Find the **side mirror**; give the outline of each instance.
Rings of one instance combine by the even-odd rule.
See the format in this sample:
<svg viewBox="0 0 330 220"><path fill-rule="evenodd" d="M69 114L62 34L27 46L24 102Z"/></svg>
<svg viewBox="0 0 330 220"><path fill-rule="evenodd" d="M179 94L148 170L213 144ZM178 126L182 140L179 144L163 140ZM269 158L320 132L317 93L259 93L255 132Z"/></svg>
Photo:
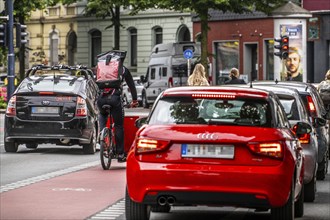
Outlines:
<svg viewBox="0 0 330 220"><path fill-rule="evenodd" d="M144 83L145 81L145 77L146 76L142 75L140 77L141 82Z"/></svg>
<svg viewBox="0 0 330 220"><path fill-rule="evenodd" d="M142 127L145 123L146 125L147 117L141 117L143 118L138 118L135 122L135 126L138 128Z"/></svg>
<svg viewBox="0 0 330 220"><path fill-rule="evenodd" d="M312 128L311 125L307 124L309 123L301 122L299 122L293 126L293 130L295 133L295 134L299 136L300 135L302 135L307 134L312 132Z"/></svg>

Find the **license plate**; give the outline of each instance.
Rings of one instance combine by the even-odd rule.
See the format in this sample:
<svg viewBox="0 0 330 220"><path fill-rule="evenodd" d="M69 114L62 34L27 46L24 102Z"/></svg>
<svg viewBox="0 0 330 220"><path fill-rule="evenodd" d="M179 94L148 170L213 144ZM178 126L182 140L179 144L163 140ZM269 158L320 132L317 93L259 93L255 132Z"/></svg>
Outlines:
<svg viewBox="0 0 330 220"><path fill-rule="evenodd" d="M201 144L182 144L182 148L181 151L182 157L188 157L209 158L218 158L233 159L234 157L234 146L232 145L221 145Z"/></svg>
<svg viewBox="0 0 330 220"><path fill-rule="evenodd" d="M58 114L59 112L59 107L32 107L31 109L31 113L34 114Z"/></svg>

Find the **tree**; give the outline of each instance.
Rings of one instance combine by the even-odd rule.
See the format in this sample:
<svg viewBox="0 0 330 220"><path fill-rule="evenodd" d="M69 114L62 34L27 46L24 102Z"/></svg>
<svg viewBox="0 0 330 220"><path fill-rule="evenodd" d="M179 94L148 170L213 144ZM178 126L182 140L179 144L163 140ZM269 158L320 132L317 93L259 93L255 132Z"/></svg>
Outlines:
<svg viewBox="0 0 330 220"><path fill-rule="evenodd" d="M131 4L133 5L134 9L133 13L138 13L139 11L151 8L157 8L168 9L178 11L189 11L196 14L199 17L201 26L201 47L202 51L201 56L201 63L205 66L207 74L208 63L207 58L209 54L207 50L208 40L208 29L209 31L208 23L209 15L208 13L209 9L213 9L222 11L227 13L227 11L241 14L242 13L249 13L255 11L260 11L268 14L276 7L286 1L284 0L130 0Z"/></svg>
<svg viewBox="0 0 330 220"><path fill-rule="evenodd" d="M62 0L21 0L17 1L18 0L14 1L14 10L13 12L15 21L21 24L25 24L25 21L29 19L31 11L41 10L44 9L49 6L53 6L60 2ZM30 49L26 47L23 43L19 49L18 55L19 61L19 78L22 80L25 76L25 53L26 49Z"/></svg>

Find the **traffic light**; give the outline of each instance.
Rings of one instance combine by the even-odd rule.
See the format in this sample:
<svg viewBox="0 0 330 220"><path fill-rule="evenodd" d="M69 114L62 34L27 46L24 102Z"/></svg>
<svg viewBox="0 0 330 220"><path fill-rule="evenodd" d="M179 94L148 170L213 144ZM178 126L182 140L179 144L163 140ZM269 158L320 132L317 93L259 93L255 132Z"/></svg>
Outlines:
<svg viewBox="0 0 330 220"><path fill-rule="evenodd" d="M2 47L6 47L7 45L7 25L6 23L2 23L1 25L0 23L0 46Z"/></svg>
<svg viewBox="0 0 330 220"><path fill-rule="evenodd" d="M283 59L287 59L288 58L289 50L289 37L287 36L283 36L281 37L282 43L282 57Z"/></svg>
<svg viewBox="0 0 330 220"><path fill-rule="evenodd" d="M274 48L278 50L279 51L275 52L274 53L275 56L279 56L282 59L286 59L288 57L289 45L289 37L287 36L281 36L281 38L275 38L274 40L275 42L279 42L279 44L275 45L274 44Z"/></svg>
<svg viewBox="0 0 330 220"><path fill-rule="evenodd" d="M27 26L26 25L22 25L22 24L17 23L15 24L16 28L16 47L20 48L22 44L26 44L27 42L26 38L27 34L26 30L27 28Z"/></svg>

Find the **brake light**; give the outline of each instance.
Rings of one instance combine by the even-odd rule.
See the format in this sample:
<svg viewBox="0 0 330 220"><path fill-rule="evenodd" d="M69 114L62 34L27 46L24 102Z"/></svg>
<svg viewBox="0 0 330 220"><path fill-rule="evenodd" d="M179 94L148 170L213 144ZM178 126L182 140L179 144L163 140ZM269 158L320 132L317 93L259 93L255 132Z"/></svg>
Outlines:
<svg viewBox="0 0 330 220"><path fill-rule="evenodd" d="M16 96L12 96L9 101L7 106L6 113L7 116L16 116Z"/></svg>
<svg viewBox="0 0 330 220"><path fill-rule="evenodd" d="M44 91L43 92L39 92L39 95L54 95L54 92Z"/></svg>
<svg viewBox="0 0 330 220"><path fill-rule="evenodd" d="M78 96L77 101L76 110L76 114L74 114L78 117L82 117L87 116L87 107L85 99L82 98Z"/></svg>
<svg viewBox="0 0 330 220"><path fill-rule="evenodd" d="M306 144L310 143L310 134L308 133L306 134L304 134L299 137L299 140L301 144Z"/></svg>
<svg viewBox="0 0 330 220"><path fill-rule="evenodd" d="M309 133L305 133L307 134L297 135L301 144L306 144L310 143L310 135ZM296 134L297 129L297 125L295 125L292 129L292 131Z"/></svg>
<svg viewBox="0 0 330 220"><path fill-rule="evenodd" d="M192 94L192 97L195 98L216 98L231 99L235 99L235 95L227 94Z"/></svg>
<svg viewBox="0 0 330 220"><path fill-rule="evenodd" d="M147 139L143 138L139 138L136 142L136 152L139 153L144 153L158 151L165 149L168 146L169 142L170 141L159 140Z"/></svg>
<svg viewBox="0 0 330 220"><path fill-rule="evenodd" d="M308 109L312 114L316 114L316 108L314 104L313 100L311 96L307 96Z"/></svg>
<svg viewBox="0 0 330 220"><path fill-rule="evenodd" d="M168 87L173 87L173 78L171 77L169 77L168 82Z"/></svg>
<svg viewBox="0 0 330 220"><path fill-rule="evenodd" d="M283 158L283 147L281 143L279 142L272 142L268 143L249 143L248 146L252 152L263 155L280 159Z"/></svg>

